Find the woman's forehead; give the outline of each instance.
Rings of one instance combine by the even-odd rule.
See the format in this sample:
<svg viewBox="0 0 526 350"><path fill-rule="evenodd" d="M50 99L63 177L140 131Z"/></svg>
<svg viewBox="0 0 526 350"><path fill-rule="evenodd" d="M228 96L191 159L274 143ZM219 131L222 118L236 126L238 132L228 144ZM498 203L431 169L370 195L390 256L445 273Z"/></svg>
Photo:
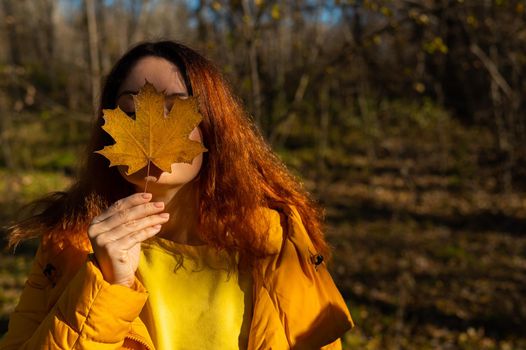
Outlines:
<svg viewBox="0 0 526 350"><path fill-rule="evenodd" d="M150 82L155 87L157 91L163 92L168 95L183 93L188 94L181 72L176 65L163 58L149 56L141 59L135 64L119 89L118 94L127 93L137 93L140 88L144 85L146 81Z"/></svg>

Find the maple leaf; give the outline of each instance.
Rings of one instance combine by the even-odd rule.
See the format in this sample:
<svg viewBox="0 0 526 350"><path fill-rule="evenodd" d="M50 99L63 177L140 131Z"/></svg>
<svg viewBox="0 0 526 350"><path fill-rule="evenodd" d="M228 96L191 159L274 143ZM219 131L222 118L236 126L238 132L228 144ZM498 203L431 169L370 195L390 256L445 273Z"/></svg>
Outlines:
<svg viewBox="0 0 526 350"><path fill-rule="evenodd" d="M172 107L167 116L165 116L165 97L163 93L157 92L154 86L146 81L145 85L139 90L138 94L133 96L136 114L135 120L130 117L118 107L114 109L103 109L103 117L105 122L102 128L113 137L116 143L94 152L105 156L110 162L110 166L121 165L129 166L125 174L129 175L152 163L162 170L171 173L171 164L183 162L190 164L195 157L201 153L208 151L200 142L189 139L189 134L201 121L202 117L198 110L197 98L191 97L184 99L176 98Z"/></svg>

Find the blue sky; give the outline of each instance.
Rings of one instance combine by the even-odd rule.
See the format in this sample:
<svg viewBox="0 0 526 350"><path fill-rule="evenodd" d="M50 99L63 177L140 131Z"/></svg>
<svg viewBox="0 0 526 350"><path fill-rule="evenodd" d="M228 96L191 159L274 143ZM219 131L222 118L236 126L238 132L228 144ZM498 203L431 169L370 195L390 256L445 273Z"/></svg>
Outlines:
<svg viewBox="0 0 526 350"><path fill-rule="evenodd" d="M341 17L341 11L339 7L335 4L334 0L324 1L324 8L321 15L321 21L327 24L332 24L340 21ZM59 0L59 5L66 13L73 9L77 9L83 4L83 0ZM198 5L198 0L172 0L175 2L179 1L179 2L187 4L189 8L193 9ZM115 0L104 0L105 4L111 5ZM305 0L306 4L307 3L317 4L317 1L309 0Z"/></svg>

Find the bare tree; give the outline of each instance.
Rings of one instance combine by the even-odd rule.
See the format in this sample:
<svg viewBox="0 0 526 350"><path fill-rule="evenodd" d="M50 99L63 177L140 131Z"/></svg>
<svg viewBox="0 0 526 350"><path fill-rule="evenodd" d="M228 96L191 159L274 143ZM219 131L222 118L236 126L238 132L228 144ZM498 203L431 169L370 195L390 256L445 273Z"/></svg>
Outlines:
<svg viewBox="0 0 526 350"><path fill-rule="evenodd" d="M99 44L97 25L96 9L94 0L85 0L85 5L86 9L89 43L90 70L93 112L97 110L99 96L100 94L100 77Z"/></svg>

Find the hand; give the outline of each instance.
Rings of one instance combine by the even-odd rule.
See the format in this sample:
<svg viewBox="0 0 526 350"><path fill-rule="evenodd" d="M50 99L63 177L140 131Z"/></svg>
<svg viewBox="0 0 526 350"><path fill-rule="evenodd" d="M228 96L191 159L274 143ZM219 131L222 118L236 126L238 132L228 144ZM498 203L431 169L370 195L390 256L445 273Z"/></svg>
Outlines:
<svg viewBox="0 0 526 350"><path fill-rule="evenodd" d="M104 278L107 282L131 287L134 281L135 272L138 266L141 246L141 242L160 232L161 225L169 220L169 213L160 213L164 208L164 202L150 202L152 195L148 193L137 193L119 200L111 205L108 209L93 219L88 230L88 235L92 245L94 253Z"/></svg>

